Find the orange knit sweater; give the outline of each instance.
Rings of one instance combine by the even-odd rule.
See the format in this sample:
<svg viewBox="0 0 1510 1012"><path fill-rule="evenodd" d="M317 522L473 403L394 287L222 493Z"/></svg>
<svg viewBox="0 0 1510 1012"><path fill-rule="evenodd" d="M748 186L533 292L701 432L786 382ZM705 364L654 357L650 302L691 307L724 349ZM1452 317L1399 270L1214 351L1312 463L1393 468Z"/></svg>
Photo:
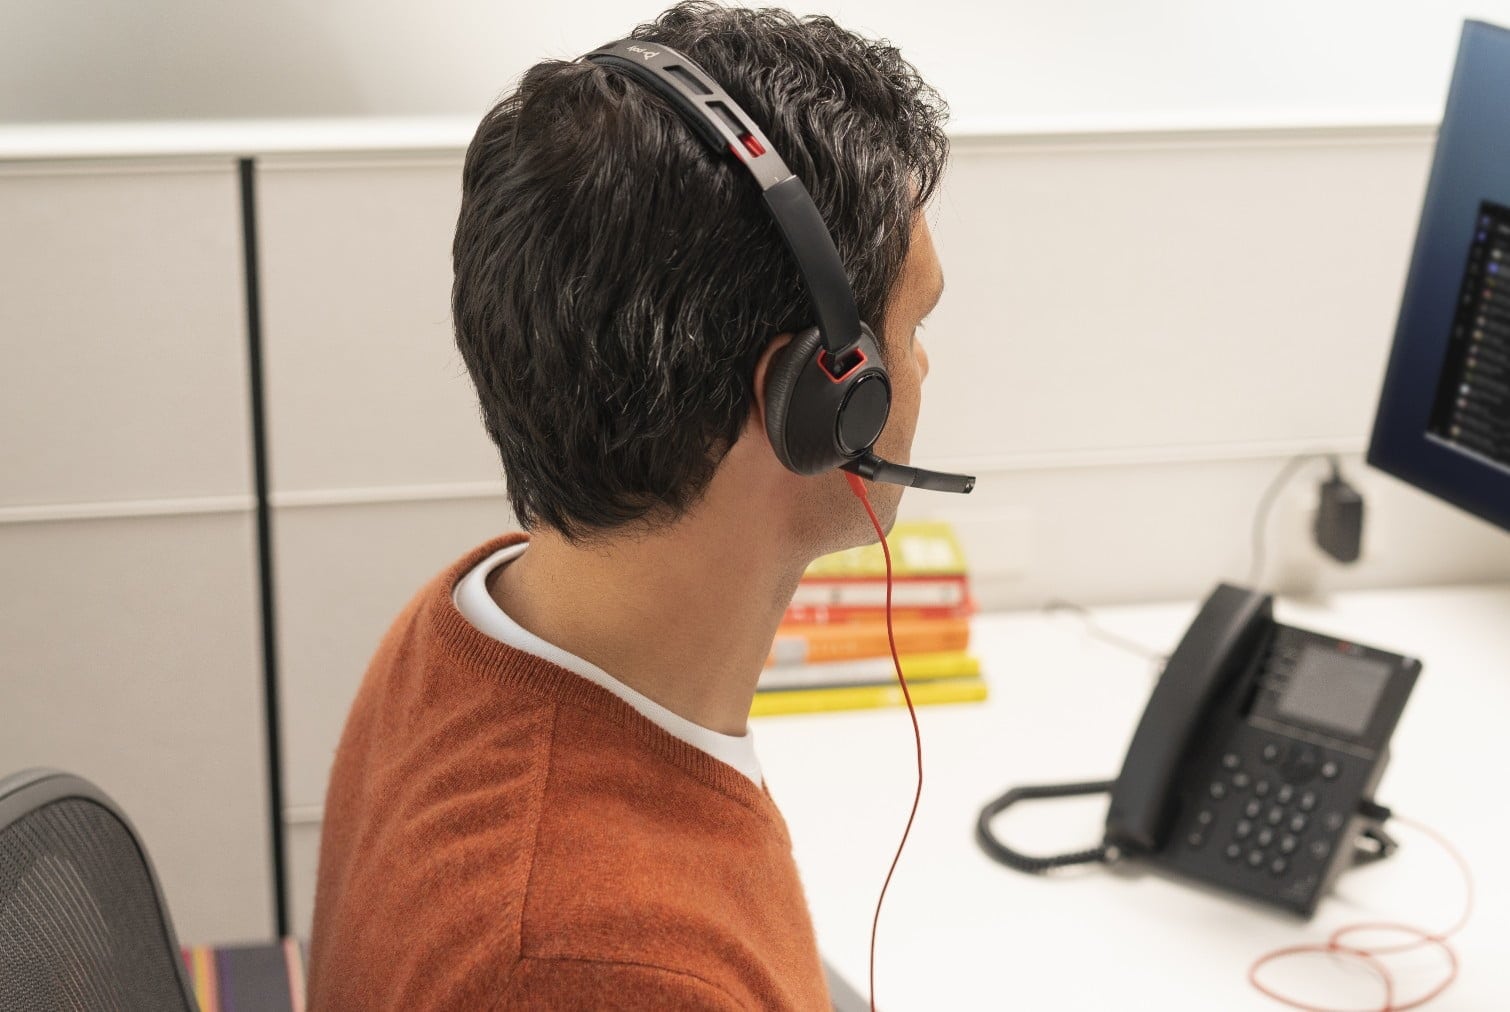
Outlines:
<svg viewBox="0 0 1510 1012"><path fill-rule="evenodd" d="M397 618L371 662L336 753L325 807L309 983L312 1009L728 1009L828 1009L825 981L784 822L769 795L732 768L672 736L599 685L479 633L455 608L450 593L459 579L492 552L523 539L519 534L482 545L430 582Z"/></svg>

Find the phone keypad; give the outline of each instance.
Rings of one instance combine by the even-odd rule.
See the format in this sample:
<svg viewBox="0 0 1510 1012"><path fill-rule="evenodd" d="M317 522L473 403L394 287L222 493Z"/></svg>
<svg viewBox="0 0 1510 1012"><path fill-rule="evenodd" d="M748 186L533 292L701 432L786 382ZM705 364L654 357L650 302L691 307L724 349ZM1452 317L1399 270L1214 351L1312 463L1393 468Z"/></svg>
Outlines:
<svg viewBox="0 0 1510 1012"><path fill-rule="evenodd" d="M1319 875L1319 866L1331 856L1347 816L1327 807L1328 785L1345 775L1344 759L1324 755L1312 744L1272 739L1253 746L1246 757L1235 750L1221 754L1216 776L1207 782L1201 804L1197 806L1185 841L1192 848L1201 848L1213 840L1220 856L1240 874L1276 879Z"/></svg>
<svg viewBox="0 0 1510 1012"><path fill-rule="evenodd" d="M1135 852L1175 873L1310 917L1324 892L1351 861L1355 830L1368 821L1360 802L1369 796L1388 757L1384 748L1419 669L1419 662L1285 626L1276 626L1256 656L1245 657L1237 691L1216 698L1177 763L1159 776L1172 778L1175 795L1156 815L1173 819L1146 838L1125 840ZM1337 726L1307 716L1319 687L1350 693L1343 667L1361 657L1390 667L1388 682L1378 689L1368 727L1356 733L1341 734ZM1343 658L1327 665L1307 653L1314 649ZM1167 846L1162 829L1172 831Z"/></svg>

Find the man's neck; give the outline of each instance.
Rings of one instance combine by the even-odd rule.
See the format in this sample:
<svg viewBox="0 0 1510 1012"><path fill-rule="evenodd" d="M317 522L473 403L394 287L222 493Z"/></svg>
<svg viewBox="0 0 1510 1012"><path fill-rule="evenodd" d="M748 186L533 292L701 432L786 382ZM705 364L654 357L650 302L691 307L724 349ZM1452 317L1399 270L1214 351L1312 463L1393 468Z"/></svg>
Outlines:
<svg viewBox="0 0 1510 1012"><path fill-rule="evenodd" d="M664 530L591 545L573 545L552 530L537 531L523 555L497 572L488 590L502 609L529 632L586 660L675 713L713 731L742 736L755 688L775 633L808 559L792 556L774 525L748 522L749 511L702 510Z"/></svg>

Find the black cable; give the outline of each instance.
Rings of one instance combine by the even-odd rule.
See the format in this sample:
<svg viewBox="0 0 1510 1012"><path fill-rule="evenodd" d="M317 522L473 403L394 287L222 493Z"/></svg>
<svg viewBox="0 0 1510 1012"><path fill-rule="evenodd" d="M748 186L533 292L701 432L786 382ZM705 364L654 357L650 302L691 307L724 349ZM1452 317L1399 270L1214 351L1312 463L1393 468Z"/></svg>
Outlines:
<svg viewBox="0 0 1510 1012"><path fill-rule="evenodd" d="M1109 862L1116 859L1117 849L1104 842L1095 848L1053 856L1035 856L1022 854L999 840L991 830L991 821L1004 810L1019 801L1079 796L1109 792L1116 781L1098 781L1052 785L1038 785L1015 787L987 804L979 814L976 827L976 840L989 857L1016 870L1032 874L1041 874L1056 868L1095 862Z"/></svg>
<svg viewBox="0 0 1510 1012"><path fill-rule="evenodd" d="M1265 560L1265 534L1270 512L1279 493L1302 465L1310 461L1320 459L1330 459L1335 473L1340 469L1336 454L1316 453L1296 455L1288 461L1272 481L1261 497L1255 515L1252 534L1252 556L1247 586L1252 589L1260 589Z"/></svg>

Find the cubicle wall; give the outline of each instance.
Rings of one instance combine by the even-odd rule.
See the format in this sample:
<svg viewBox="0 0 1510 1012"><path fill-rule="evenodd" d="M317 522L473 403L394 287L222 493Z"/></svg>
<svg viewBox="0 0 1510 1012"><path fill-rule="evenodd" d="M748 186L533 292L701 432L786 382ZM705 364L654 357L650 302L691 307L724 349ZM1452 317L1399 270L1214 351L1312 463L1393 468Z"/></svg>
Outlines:
<svg viewBox="0 0 1510 1012"><path fill-rule="evenodd" d="M1345 569L1322 560L1304 534L1319 465L1301 473L1275 505L1266 573L1289 590L1510 579L1510 538L1361 466L1433 141L1428 128L1333 129L958 137L948 180L931 214L949 291L923 334L932 358L914 459L978 472L977 492L961 500L909 492L904 513L948 517L961 529L985 608L1032 607L1054 596L1091 603L1195 596L1248 573L1252 513L1271 478L1296 452L1336 452L1369 499L1364 561ZM120 699L146 712L121 743L152 740L162 759L120 781L153 785L163 765L195 785L223 772L205 793L121 798L174 854L160 861L194 863L174 827L223 821L228 792L247 810L219 864L265 882L256 611L233 174L221 167L218 197L165 210L146 250L103 246L99 231L77 240L92 267L57 301L40 276L24 285L32 318L0 305L9 359L48 365L58 346L22 337L39 329L80 331L115 354L162 328L160 292L190 350L137 373L112 364L98 374L118 389L77 398L95 413L120 417L149 474L159 463L183 481L112 491L114 461L57 409L73 388L67 374L0 381L22 399L0 407L34 487L5 497L33 512L0 511L3 565L46 588L44 604L13 592L0 614L28 667L24 734L8 706L0 715L0 764L11 767L49 756L50 743L99 739L75 721L73 699L99 694L90 665L103 651L132 672ZM449 255L461 156L455 150L259 155L256 165L268 478L291 928L308 932L325 780L347 706L382 630L422 582L470 546L512 525L494 461L449 330ZM186 937L209 940L262 933L269 920L263 899L165 870ZM77 502L170 495L218 503L219 512L99 521L45 519ZM30 206L43 185L56 205L80 173L125 183L130 172L93 166L30 166L0 176L0 207ZM199 724L153 704L216 658ZM0 254L38 275L33 249L71 223L33 219ZM182 244L187 268L208 274L222 245L229 268L223 290L155 263ZM113 639L104 619L120 595L135 602L134 640ZM114 553L160 560L117 591ZM212 554L190 539L223 544L229 572L204 590ZM187 445L169 454L156 450L140 411ZM78 579L98 598L92 623L57 619L81 608ZM206 301L225 311L223 322L187 322ZM216 362L218 388L184 370ZM93 756L83 744L49 762Z"/></svg>
<svg viewBox="0 0 1510 1012"><path fill-rule="evenodd" d="M948 516L960 525L987 607L1030 606L1054 597L1104 602L1195 596L1219 578L1242 581L1249 575L1255 508L1271 480L1296 453L1336 453L1369 504L1362 562L1338 567L1315 550L1307 533L1325 463L1308 464L1277 500L1269 525L1264 577L1293 594L1348 587L1502 578L1510 569L1510 541L1501 533L1362 465L1429 166L1433 135L1422 128L1286 129L957 138L947 182L932 214L948 292L925 331L932 362L915 448L918 458L980 473L978 489L967 501L909 495L903 511Z"/></svg>
<svg viewBox="0 0 1510 1012"><path fill-rule="evenodd" d="M239 194L234 161L230 159L0 164L0 576L0 773L45 764L93 779L122 805L144 838L186 939L262 936L273 930L273 905L252 484Z"/></svg>

